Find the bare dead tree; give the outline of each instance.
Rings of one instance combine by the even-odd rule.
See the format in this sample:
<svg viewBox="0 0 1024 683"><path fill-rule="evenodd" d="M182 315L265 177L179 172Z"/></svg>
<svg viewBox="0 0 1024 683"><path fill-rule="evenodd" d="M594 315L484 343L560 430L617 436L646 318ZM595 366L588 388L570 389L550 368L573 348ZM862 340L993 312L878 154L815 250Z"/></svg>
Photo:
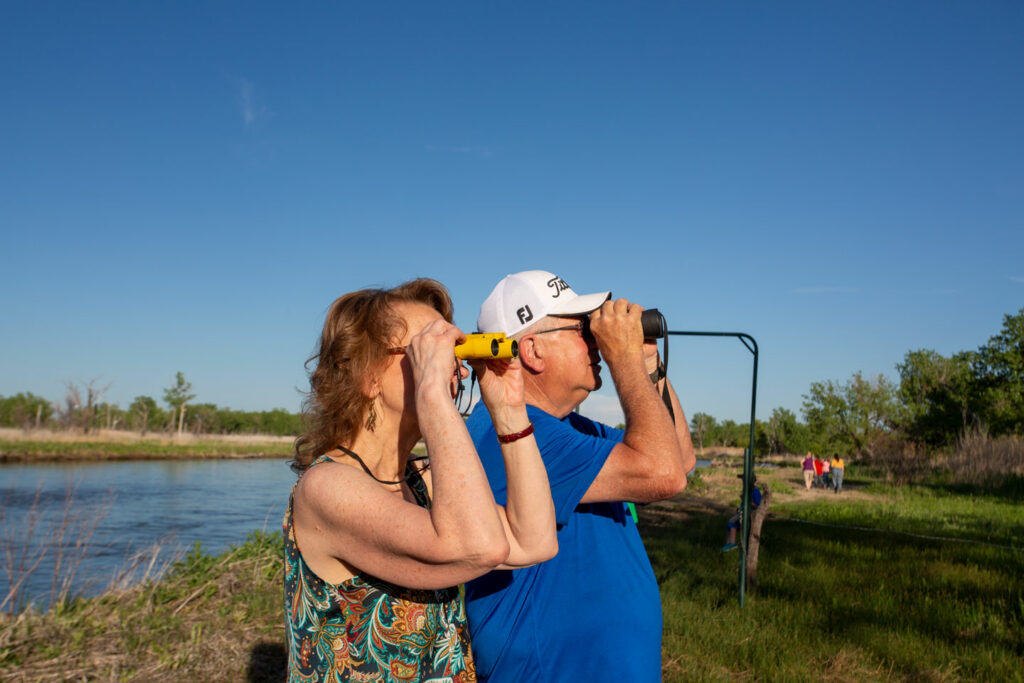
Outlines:
<svg viewBox="0 0 1024 683"><path fill-rule="evenodd" d="M95 416L96 407L110 387L111 383L101 386L96 385L100 378L95 378L86 382L78 382L69 379L65 381L66 390L63 404L59 410L61 417L67 428L82 427L83 433L88 434L92 428Z"/></svg>

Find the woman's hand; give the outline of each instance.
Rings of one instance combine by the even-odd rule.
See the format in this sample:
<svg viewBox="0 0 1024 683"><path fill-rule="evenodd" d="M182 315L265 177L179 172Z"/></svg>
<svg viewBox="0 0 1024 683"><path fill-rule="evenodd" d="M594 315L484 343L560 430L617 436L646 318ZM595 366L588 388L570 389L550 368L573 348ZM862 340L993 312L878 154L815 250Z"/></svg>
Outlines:
<svg viewBox="0 0 1024 683"><path fill-rule="evenodd" d="M511 360L485 360L469 361L476 372L480 383L481 396L500 434L525 429L525 396L522 365L518 359Z"/></svg>
<svg viewBox="0 0 1024 683"><path fill-rule="evenodd" d="M416 388L429 390L435 387L443 387L449 395L457 383L457 378L468 376L468 371L457 361L454 351L455 345L465 340L465 334L452 324L442 320L434 320L411 338L406 353L412 368Z"/></svg>

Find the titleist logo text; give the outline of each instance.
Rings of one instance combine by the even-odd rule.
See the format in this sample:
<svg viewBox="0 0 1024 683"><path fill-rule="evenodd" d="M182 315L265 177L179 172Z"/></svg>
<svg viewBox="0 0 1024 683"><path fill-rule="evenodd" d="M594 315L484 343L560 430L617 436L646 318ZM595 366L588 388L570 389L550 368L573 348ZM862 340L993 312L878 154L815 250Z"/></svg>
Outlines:
<svg viewBox="0 0 1024 683"><path fill-rule="evenodd" d="M558 298L561 292L569 288L569 286L562 278L556 277L546 282L547 286L554 289L554 293L551 298Z"/></svg>

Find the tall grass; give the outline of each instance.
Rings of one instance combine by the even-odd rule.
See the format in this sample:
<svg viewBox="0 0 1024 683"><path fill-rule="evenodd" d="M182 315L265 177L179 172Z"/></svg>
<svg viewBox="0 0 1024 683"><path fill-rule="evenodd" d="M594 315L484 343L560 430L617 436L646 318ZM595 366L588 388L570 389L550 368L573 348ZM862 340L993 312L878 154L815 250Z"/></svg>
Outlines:
<svg viewBox="0 0 1024 683"><path fill-rule="evenodd" d="M97 527L107 515L113 501L113 493L109 494L99 505L83 508L77 503L75 486L69 483L60 508L53 520L44 519L49 505L42 500L43 490L39 487L27 509L20 515L13 512L9 494L0 509L0 563L7 580L7 592L0 595L0 612L17 613L27 608L33 598L26 590L29 580L44 562L52 566L50 591L46 596L46 605L71 599L78 571L90 550L91 540Z"/></svg>
<svg viewBox="0 0 1024 683"><path fill-rule="evenodd" d="M255 681L283 679L284 657L282 619L282 543L281 534L252 533L245 542L216 556L206 554L198 545L176 562L161 580L143 582L125 590L113 590L95 598L66 601L46 615L31 611L0 618L0 681L133 680Z"/></svg>
<svg viewBox="0 0 1024 683"><path fill-rule="evenodd" d="M940 461L942 466L949 469L955 482L983 487L1002 487L1010 478L1024 479L1024 439L1014 436L992 437L982 432L972 431L961 436L951 454Z"/></svg>

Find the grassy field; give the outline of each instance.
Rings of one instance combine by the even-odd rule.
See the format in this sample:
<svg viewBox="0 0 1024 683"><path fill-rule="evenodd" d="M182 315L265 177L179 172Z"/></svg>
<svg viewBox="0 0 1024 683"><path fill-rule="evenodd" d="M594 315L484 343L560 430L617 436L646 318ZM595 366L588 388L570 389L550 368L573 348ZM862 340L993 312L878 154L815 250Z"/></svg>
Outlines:
<svg viewBox="0 0 1024 683"><path fill-rule="evenodd" d="M703 472L683 497L641 510L644 537L662 590L664 610L664 676L666 681L742 680L943 681L978 680L1021 680L1024 655L1024 509L1006 496L953 492L941 487L888 488L852 471L843 494L804 490L795 467L757 471L772 489L771 517L764 526L759 589L748 593L745 608L737 606L737 553L720 553L725 521L739 495L735 469L720 467ZM281 602L280 535L254 535L244 544L217 558L193 551L163 581L62 606L49 615L25 614L0 622L0 681L127 680L281 681L285 664Z"/></svg>
<svg viewBox="0 0 1024 683"><path fill-rule="evenodd" d="M771 508L775 515L764 526L759 573L761 584L740 609L737 600L737 554L717 551L723 536L722 519L698 514L647 529L646 541L662 590L665 619L664 652L665 681L707 680L1021 680L1024 651L1024 511L1016 502L995 496L955 494L926 487L892 489L851 477L849 490L839 495L818 491L804 491L795 468L758 472L759 478L777 491ZM717 472L696 488L706 492L736 486L732 473Z"/></svg>
<svg viewBox="0 0 1024 683"><path fill-rule="evenodd" d="M38 462L51 460L119 460L246 457L275 457L292 455L294 438L263 435L197 435L185 434L179 437L165 434L140 434L136 432L105 430L88 435L77 433L40 431L33 432L11 429L0 429L0 462Z"/></svg>

